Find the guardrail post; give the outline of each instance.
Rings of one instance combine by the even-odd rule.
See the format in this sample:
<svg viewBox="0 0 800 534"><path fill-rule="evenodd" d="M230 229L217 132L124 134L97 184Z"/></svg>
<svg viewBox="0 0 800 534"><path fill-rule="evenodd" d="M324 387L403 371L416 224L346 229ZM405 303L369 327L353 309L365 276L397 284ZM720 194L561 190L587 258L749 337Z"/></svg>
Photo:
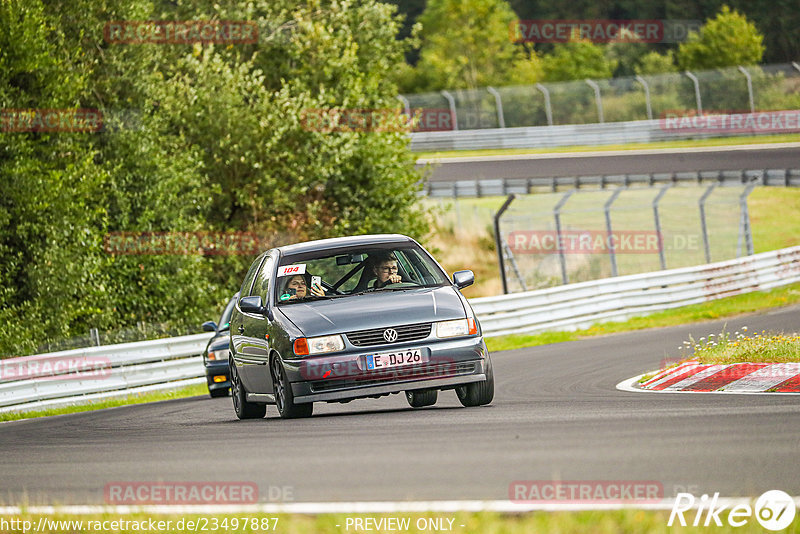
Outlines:
<svg viewBox="0 0 800 534"><path fill-rule="evenodd" d="M504 294L508 294L508 290L504 259L504 251L503 242L500 230L500 218L515 198L515 194L513 193L509 195L504 203L495 215L494 219L495 241L498 254L499 265L502 284Z"/></svg>
<svg viewBox="0 0 800 534"><path fill-rule="evenodd" d="M695 75L689 71L685 71L685 75L693 82L695 91L696 103L698 114L702 116L702 105L700 92L699 85L699 81Z"/></svg>
<svg viewBox="0 0 800 534"><path fill-rule="evenodd" d="M750 109L751 113L755 113L754 99L751 74L750 76L749 72L743 67L738 65L738 70L744 74L746 78L747 84L748 93Z"/></svg>
<svg viewBox="0 0 800 534"><path fill-rule="evenodd" d="M617 188L604 205L604 209L607 235L607 243L611 265L612 275L614 277L618 276L614 242L613 241L613 236L610 212L611 206L618 196L622 192L623 188Z"/></svg>
<svg viewBox="0 0 800 534"><path fill-rule="evenodd" d="M549 91L545 86L540 83L536 83L535 87L543 94L545 102L545 110L548 126L553 126L553 120L551 103Z"/></svg>
<svg viewBox="0 0 800 534"><path fill-rule="evenodd" d="M443 90L439 93L446 98L449 104L450 112L452 117L453 123L453 130L458 132L458 126L457 113L456 109L455 100L451 93L445 90Z"/></svg>
<svg viewBox="0 0 800 534"><path fill-rule="evenodd" d="M92 341L92 343L96 346L100 346L100 343L99 332L97 328L91 328L90 331L90 337Z"/></svg>
<svg viewBox="0 0 800 534"><path fill-rule="evenodd" d="M562 284L568 284L568 278L566 266L565 254L563 248L563 243L561 237L561 228L560 213L562 208L569 198L574 193L574 189L566 192L556 205L553 211L556 233L556 237L560 264L562 276Z"/></svg>
<svg viewBox="0 0 800 534"><path fill-rule="evenodd" d="M706 263L711 263L710 249L705 211L705 203L708 197L716 187L716 183L708 187L699 200L699 207L704 248Z"/></svg>
<svg viewBox="0 0 800 534"><path fill-rule="evenodd" d="M604 123L604 118L602 102L600 89L597 83L590 79L586 79L585 82L594 90L597 110L598 114L598 123Z"/></svg>
<svg viewBox="0 0 800 534"><path fill-rule="evenodd" d="M663 242L663 238L658 206L660 201L664 195L673 185L669 184L661 188L661 189L654 199L652 204L654 216L655 229L659 245L659 255L661 270L666 270L666 266Z"/></svg>
<svg viewBox="0 0 800 534"><path fill-rule="evenodd" d="M748 197L757 184L752 183L747 185L745 189L739 198L740 204L740 229L737 244L737 257L741 257L743 239L746 247L746 255L754 255L754 250L747 201Z"/></svg>
<svg viewBox="0 0 800 534"><path fill-rule="evenodd" d="M640 83L643 87L645 92L645 96L647 113L648 121L653 119L650 93L649 86L646 81L643 77L639 75L635 75L636 81Z"/></svg>
<svg viewBox="0 0 800 534"><path fill-rule="evenodd" d="M793 62L791 63L794 69L795 68L799 73L800 71L800 64L797 63L797 62Z"/></svg>
<svg viewBox="0 0 800 534"><path fill-rule="evenodd" d="M488 87L487 90L495 97L496 109L498 120L498 124L500 128L505 128L504 116L501 97L498 91L497 91L492 87Z"/></svg>

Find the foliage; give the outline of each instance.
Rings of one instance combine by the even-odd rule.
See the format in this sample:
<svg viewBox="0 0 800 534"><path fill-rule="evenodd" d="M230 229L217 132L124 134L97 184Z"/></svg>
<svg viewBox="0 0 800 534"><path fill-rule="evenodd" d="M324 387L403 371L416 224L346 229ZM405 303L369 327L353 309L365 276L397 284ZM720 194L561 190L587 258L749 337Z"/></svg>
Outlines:
<svg viewBox="0 0 800 534"><path fill-rule="evenodd" d="M610 78L617 66L616 60L605 58L603 47L587 40L574 39L557 47L552 53L545 56L542 61L542 66L545 80L551 82L577 80Z"/></svg>
<svg viewBox="0 0 800 534"><path fill-rule="evenodd" d="M753 65L760 62L764 53L763 37L753 23L748 21L746 17L736 10L732 11L724 5L718 15L713 19L708 20L699 32L691 32L686 42L680 44L677 55L678 63L683 70L701 70L742 65Z"/></svg>
<svg viewBox="0 0 800 534"><path fill-rule="evenodd" d="M105 128L98 132L0 132L0 298L0 353L21 355L55 339L85 335L90 328L117 329L143 322L158 323L167 328L196 324L214 314L236 289L250 261L250 256L155 255L112 255L103 248L108 232L256 231L266 244L347 234L392 231L422 237L425 220L416 203L417 174L402 127L385 132L345 127L333 132L317 131L302 120L310 112L341 108L396 113L400 110L391 73L404 62L405 43L395 40L400 24L393 7L373 1L260 0L241 5L221 6L213 2L151 4L148 0L52 0L5 0L0 5L0 108L97 108L105 111ZM108 20L254 20L262 33L256 44L115 44L104 41L102 28Z"/></svg>
<svg viewBox="0 0 800 534"><path fill-rule="evenodd" d="M652 51L640 57L638 64L634 65L634 73L640 75L649 75L667 73L677 72L677 68L675 64L674 54L671 50L664 54Z"/></svg>

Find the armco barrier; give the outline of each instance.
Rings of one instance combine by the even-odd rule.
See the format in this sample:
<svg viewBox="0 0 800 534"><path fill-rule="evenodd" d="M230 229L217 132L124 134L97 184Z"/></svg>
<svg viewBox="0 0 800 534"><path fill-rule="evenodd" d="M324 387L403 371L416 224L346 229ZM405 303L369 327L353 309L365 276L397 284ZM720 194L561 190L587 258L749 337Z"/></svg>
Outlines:
<svg viewBox="0 0 800 534"><path fill-rule="evenodd" d="M414 132L410 134L410 150L423 152L513 148L544 148L583 145L600 145L655 142L685 139L704 139L708 138L765 135L775 135L775 130L755 128L749 128L709 130L687 129L666 129L661 119L619 122L564 125L446 131ZM727 115L726 117L741 118L747 115Z"/></svg>
<svg viewBox="0 0 800 534"><path fill-rule="evenodd" d="M488 338L514 333L578 329L602 321L611 321L757 290L763 290L800 281L800 246L707 265L611 278L541 290L470 300ZM198 334L190 336L87 348L0 361L0 366L24 364L33 361L41 364L34 377L21 379L17 376L0 376L0 412L53 407L121 396L134 392L167 389L204 381L201 354L211 334ZM78 361L105 360L108 364L102 377L84 377L68 372L43 373L44 362L54 363L65 359Z"/></svg>
<svg viewBox="0 0 800 534"><path fill-rule="evenodd" d="M495 297L475 298L470 301L481 322L484 334L488 337L519 333L531 333L549 330L571 330L588 327L599 321L612 321L758 290L763 290L800 281L800 246L784 249L706 265L617 277Z"/></svg>

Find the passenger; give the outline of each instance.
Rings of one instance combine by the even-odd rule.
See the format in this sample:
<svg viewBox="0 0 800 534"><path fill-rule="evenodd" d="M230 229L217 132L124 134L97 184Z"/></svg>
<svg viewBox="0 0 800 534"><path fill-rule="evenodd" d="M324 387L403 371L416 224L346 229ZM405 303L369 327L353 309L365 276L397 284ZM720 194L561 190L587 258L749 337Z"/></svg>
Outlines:
<svg viewBox="0 0 800 534"><path fill-rule="evenodd" d="M373 272L377 278L370 283L370 287L377 288L382 288L391 283L400 283L402 279L398 272L398 263L396 258L393 254L389 253L378 256L374 259L373 266Z"/></svg>
<svg viewBox="0 0 800 534"><path fill-rule="evenodd" d="M285 284L284 289L281 294L281 300L293 300L305 298L309 296L310 278L311 278L309 274L291 276ZM311 296L325 296L325 292L324 289L318 286L313 286L310 290ZM283 297L288 294L290 296L286 298Z"/></svg>

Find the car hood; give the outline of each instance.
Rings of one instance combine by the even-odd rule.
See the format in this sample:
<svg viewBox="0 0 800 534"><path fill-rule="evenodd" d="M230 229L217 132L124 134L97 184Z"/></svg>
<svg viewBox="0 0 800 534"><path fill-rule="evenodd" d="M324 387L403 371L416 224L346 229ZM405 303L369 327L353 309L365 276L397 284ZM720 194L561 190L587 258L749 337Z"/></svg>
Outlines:
<svg viewBox="0 0 800 534"><path fill-rule="evenodd" d="M293 304L281 306L280 311L308 337L408 324L440 321L467 317L456 289L451 286L446 287L413 289L402 291L377 292L342 298L314 301L307 304Z"/></svg>

